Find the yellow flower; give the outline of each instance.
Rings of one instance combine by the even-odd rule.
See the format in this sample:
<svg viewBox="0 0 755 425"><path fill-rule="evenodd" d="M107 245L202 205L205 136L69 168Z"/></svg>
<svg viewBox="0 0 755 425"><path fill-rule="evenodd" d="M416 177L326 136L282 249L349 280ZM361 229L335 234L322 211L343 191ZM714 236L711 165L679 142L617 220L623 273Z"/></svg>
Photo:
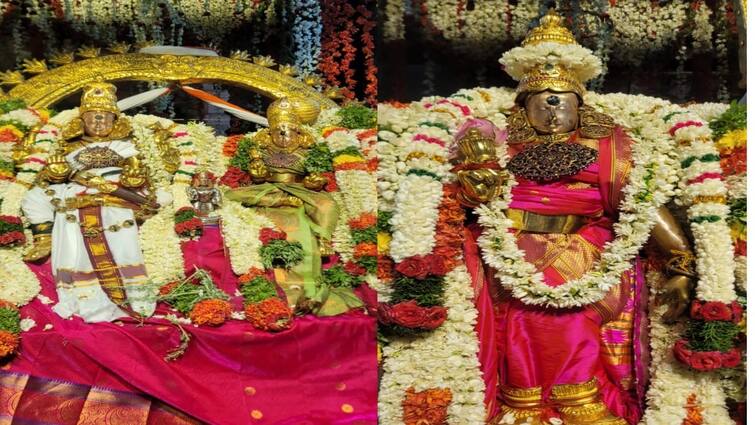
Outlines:
<svg viewBox="0 0 755 425"><path fill-rule="evenodd" d="M732 150L738 147L746 146L746 140L747 138L746 129L736 129L738 130L733 130L725 134L718 140L716 144L718 149L724 152Z"/></svg>
<svg viewBox="0 0 755 425"><path fill-rule="evenodd" d="M348 163L354 163L365 162L365 159L359 156L346 154L336 156L333 161L333 165L336 166L342 165Z"/></svg>
<svg viewBox="0 0 755 425"><path fill-rule="evenodd" d="M391 234L384 232L378 232L377 237L378 253L385 255L389 253L389 248L391 240Z"/></svg>
<svg viewBox="0 0 755 425"><path fill-rule="evenodd" d="M747 231L746 227L740 223L736 222L731 225L731 236L734 241L741 240L746 242Z"/></svg>

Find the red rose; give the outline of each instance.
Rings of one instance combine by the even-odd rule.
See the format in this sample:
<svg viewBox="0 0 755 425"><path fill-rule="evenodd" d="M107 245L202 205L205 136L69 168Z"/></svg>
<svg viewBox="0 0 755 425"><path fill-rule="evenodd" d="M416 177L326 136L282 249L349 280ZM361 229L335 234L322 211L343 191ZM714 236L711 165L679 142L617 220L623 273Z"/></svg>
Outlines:
<svg viewBox="0 0 755 425"><path fill-rule="evenodd" d="M186 207L182 207L176 211L176 215L180 214L184 212L191 211L192 211L193 213L194 209L193 207L185 206Z"/></svg>
<svg viewBox="0 0 755 425"><path fill-rule="evenodd" d="M378 278L382 280L391 279L392 275L393 265L393 261L387 256L379 256L377 264L377 274Z"/></svg>
<svg viewBox="0 0 755 425"><path fill-rule="evenodd" d="M740 351L736 348L733 348L726 353L722 353L721 359L722 367L731 368L738 366L742 360Z"/></svg>
<svg viewBox="0 0 755 425"><path fill-rule="evenodd" d="M422 307L418 305L414 299L410 301L405 301L392 306L392 315L393 323L397 324L397 325L409 328L419 328L426 322L426 314Z"/></svg>
<svg viewBox="0 0 755 425"><path fill-rule="evenodd" d="M743 314L743 309L741 305L737 302L735 301L731 303L732 319L732 320L735 324L740 322L742 320Z"/></svg>
<svg viewBox="0 0 755 425"><path fill-rule="evenodd" d="M25 236L22 232L18 231L13 231L0 235L0 245L6 246L18 243L25 243Z"/></svg>
<svg viewBox="0 0 755 425"><path fill-rule="evenodd" d="M725 303L717 301L711 301L705 303L702 307L700 312L704 320L711 321L730 321L732 318L732 311Z"/></svg>
<svg viewBox="0 0 755 425"><path fill-rule="evenodd" d="M446 270L444 258L438 255L431 254L424 257L425 263L430 275L441 276L446 275Z"/></svg>
<svg viewBox="0 0 755 425"><path fill-rule="evenodd" d="M690 362L690 366L695 369L701 371L708 371L720 368L722 365L722 358L721 353L713 351L704 351L702 352L694 352L691 357Z"/></svg>
<svg viewBox="0 0 755 425"><path fill-rule="evenodd" d="M241 186L245 186L251 184L251 176L244 171L236 167L231 166L221 178L219 182L222 184L232 188L237 188Z"/></svg>
<svg viewBox="0 0 755 425"><path fill-rule="evenodd" d="M689 349L687 340L680 340L675 343L673 348L673 352L676 358L682 363L689 366L693 352Z"/></svg>
<svg viewBox="0 0 755 425"><path fill-rule="evenodd" d="M692 303L690 313L691 318L699 320L703 320L702 314L701 313L702 305L703 305L700 301L696 300L695 299Z"/></svg>
<svg viewBox="0 0 755 425"><path fill-rule="evenodd" d="M444 323L447 318L447 308L438 306L434 306L436 307L431 307L426 310L427 314L427 319L423 327L423 328L428 330L432 330L437 328Z"/></svg>
<svg viewBox="0 0 755 425"><path fill-rule="evenodd" d="M379 322L387 325L393 323L393 316L392 307L390 304L383 302L379 302L377 309L377 315Z"/></svg>
<svg viewBox="0 0 755 425"><path fill-rule="evenodd" d="M0 215L0 221L7 222L5 223L12 224L21 225L22 223L21 219L20 218L16 216L6 215Z"/></svg>
<svg viewBox="0 0 755 425"><path fill-rule="evenodd" d="M345 271L349 274L353 276L360 276L366 274L367 270L363 267L356 263L351 261L348 261L344 266Z"/></svg>
<svg viewBox="0 0 755 425"><path fill-rule="evenodd" d="M326 178L328 182L327 183L325 187L325 191L328 192L334 192L338 191L338 187L334 172L323 172L320 176Z"/></svg>
<svg viewBox="0 0 755 425"><path fill-rule="evenodd" d="M273 240L285 240L287 236L285 232L281 231L277 231L271 228L263 228L260 232L259 238L261 242L265 245L269 244Z"/></svg>
<svg viewBox="0 0 755 425"><path fill-rule="evenodd" d="M416 255L405 259L396 265L395 270L408 277L419 279L425 279L429 272L426 262L420 256Z"/></svg>

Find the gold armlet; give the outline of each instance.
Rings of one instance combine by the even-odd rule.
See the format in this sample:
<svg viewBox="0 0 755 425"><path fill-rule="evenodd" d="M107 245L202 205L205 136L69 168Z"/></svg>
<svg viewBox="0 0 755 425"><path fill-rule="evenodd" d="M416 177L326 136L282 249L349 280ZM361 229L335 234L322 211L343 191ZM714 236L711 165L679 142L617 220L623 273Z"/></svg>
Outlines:
<svg viewBox="0 0 755 425"><path fill-rule="evenodd" d="M695 268L695 256L689 251L684 251L671 249L671 258L666 262L664 267L665 271L668 275L683 275L692 278L696 277Z"/></svg>

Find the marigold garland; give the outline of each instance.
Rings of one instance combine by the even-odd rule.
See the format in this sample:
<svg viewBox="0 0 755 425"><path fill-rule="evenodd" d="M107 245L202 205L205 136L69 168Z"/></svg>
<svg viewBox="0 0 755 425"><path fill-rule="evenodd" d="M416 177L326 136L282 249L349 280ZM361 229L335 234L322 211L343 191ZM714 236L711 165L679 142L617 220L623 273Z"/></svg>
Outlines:
<svg viewBox="0 0 755 425"><path fill-rule="evenodd" d="M189 317L193 323L199 325L218 326L223 324L230 317L232 310L231 304L228 301L220 299L207 299L196 303L190 312Z"/></svg>
<svg viewBox="0 0 755 425"><path fill-rule="evenodd" d="M264 300L258 303L248 303L245 308L246 319L256 328L262 330L275 332L284 330L290 328L292 317L292 312L288 305L279 298L273 297Z"/></svg>
<svg viewBox="0 0 755 425"><path fill-rule="evenodd" d="M18 335L4 330L0 330L0 359L3 359L12 355L16 353L18 349L20 343L20 339Z"/></svg>
<svg viewBox="0 0 755 425"><path fill-rule="evenodd" d="M452 394L449 388L433 388L418 392L415 391L414 387L409 387L405 393L404 401L402 402L403 412L403 420L405 425L443 425L448 423L448 415L447 411L452 399Z"/></svg>

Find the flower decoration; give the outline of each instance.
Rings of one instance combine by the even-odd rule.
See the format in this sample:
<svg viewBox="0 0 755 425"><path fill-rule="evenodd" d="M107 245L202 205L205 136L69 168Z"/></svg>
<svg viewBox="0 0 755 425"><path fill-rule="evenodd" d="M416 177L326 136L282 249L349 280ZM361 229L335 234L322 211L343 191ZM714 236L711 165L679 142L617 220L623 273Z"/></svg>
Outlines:
<svg viewBox="0 0 755 425"><path fill-rule="evenodd" d="M276 267L280 268L289 269L304 259L304 252L301 243L289 241L285 240L286 236L285 232L275 230L271 228L263 228L260 232L259 238L262 244L260 248L260 256L262 264L265 268L272 268Z"/></svg>
<svg viewBox="0 0 755 425"><path fill-rule="evenodd" d="M23 225L21 219L15 216L0 215L0 247L11 247L25 244L26 239L24 233Z"/></svg>
<svg viewBox="0 0 755 425"><path fill-rule="evenodd" d="M19 335L21 331L19 310L14 304L4 300L0 300L0 359L4 359L16 353L18 349L20 341Z"/></svg>
<svg viewBox="0 0 755 425"><path fill-rule="evenodd" d="M203 223L199 217L196 210L191 207L184 207L175 212L175 224L174 228L176 233L181 237L193 239L201 237L203 233Z"/></svg>
<svg viewBox="0 0 755 425"><path fill-rule="evenodd" d="M447 320L447 309L439 306L425 307L418 305L416 300L411 300L393 304L382 303L378 307L378 317L381 323L385 325L396 325L408 329L423 331L429 331L437 328Z"/></svg>
<svg viewBox="0 0 755 425"><path fill-rule="evenodd" d="M220 299L207 299L198 302L194 305L189 313L189 317L193 323L202 326L202 325L217 326L222 325L230 317L232 310L230 303L226 300Z"/></svg>
<svg viewBox="0 0 755 425"><path fill-rule="evenodd" d="M271 297L257 303L250 303L246 305L245 310L246 319L256 328L264 331L277 332L290 328L292 317L292 311L284 301L279 298Z"/></svg>
<svg viewBox="0 0 755 425"><path fill-rule="evenodd" d="M416 392L414 387L409 387L405 392L403 403L403 423L406 425L443 425L448 423L448 413L447 411L452 399L452 392L447 388L432 388L424 391Z"/></svg>

